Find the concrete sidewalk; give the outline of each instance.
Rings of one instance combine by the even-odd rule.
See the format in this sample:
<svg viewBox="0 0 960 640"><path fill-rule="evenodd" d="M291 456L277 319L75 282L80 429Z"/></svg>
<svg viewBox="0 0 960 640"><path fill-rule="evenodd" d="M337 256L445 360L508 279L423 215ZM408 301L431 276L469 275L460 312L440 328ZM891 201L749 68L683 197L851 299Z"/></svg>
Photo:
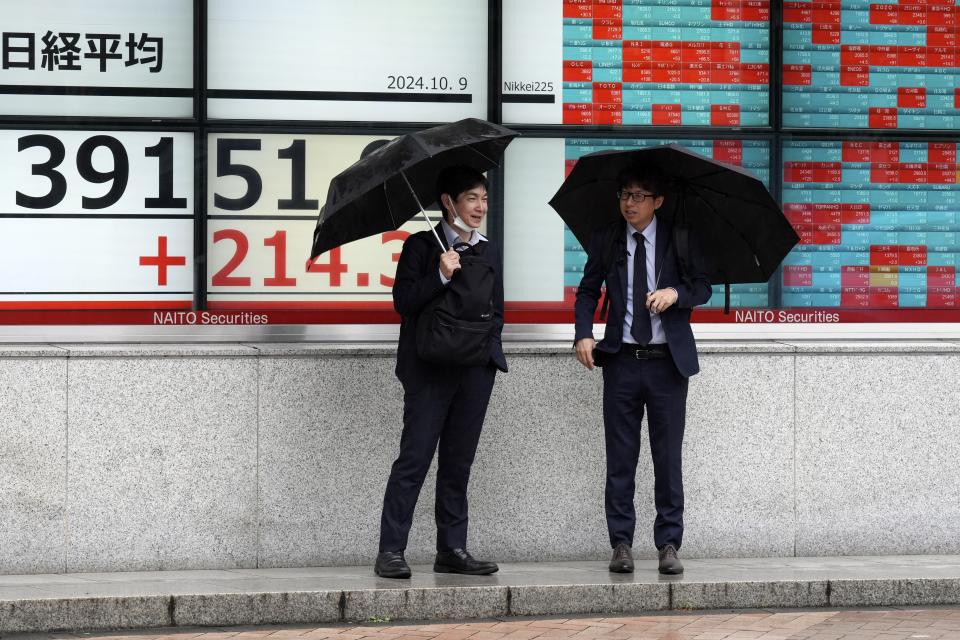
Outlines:
<svg viewBox="0 0 960 640"><path fill-rule="evenodd" d="M475 577L433 574L429 566L415 566L412 580L390 580L374 577L371 567L338 567L0 576L0 632L311 623L382 620L426 620L617 613L686 609L857 607L960 604L960 556L874 556L846 557L685 560L686 574L679 577L659 577L653 560L640 560L635 575L608 574L605 561L502 564L500 572L491 576Z"/></svg>

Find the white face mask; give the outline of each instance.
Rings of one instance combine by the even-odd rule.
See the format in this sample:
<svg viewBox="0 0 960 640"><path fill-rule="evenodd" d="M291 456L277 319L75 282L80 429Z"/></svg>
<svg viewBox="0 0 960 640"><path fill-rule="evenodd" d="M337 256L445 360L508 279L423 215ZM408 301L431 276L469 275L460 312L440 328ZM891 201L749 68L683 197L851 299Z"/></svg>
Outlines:
<svg viewBox="0 0 960 640"><path fill-rule="evenodd" d="M475 230L465 223L461 218L456 210L455 206L451 198L451 208L453 211L452 221L452 225L466 232L471 233Z"/></svg>

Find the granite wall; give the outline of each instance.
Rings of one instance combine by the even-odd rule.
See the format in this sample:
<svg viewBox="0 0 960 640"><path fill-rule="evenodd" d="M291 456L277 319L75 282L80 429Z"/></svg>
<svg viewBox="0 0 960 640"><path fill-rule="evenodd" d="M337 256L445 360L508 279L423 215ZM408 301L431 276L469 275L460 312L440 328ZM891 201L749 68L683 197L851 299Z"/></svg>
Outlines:
<svg viewBox="0 0 960 640"><path fill-rule="evenodd" d="M68 572L369 564L375 555L382 490L399 441L402 399L391 345L327 344L13 345L0 347L0 573ZM960 553L960 343L932 341L873 343L701 342L701 374L691 380L684 458L687 501L685 557L807 556L854 554ZM498 378L472 476L470 548L476 555L503 561L605 558L609 553L603 514L604 470L600 372L581 369L567 344L508 343L511 372ZM431 559L434 545L432 473L419 502L407 558L416 563ZM652 557L652 472L647 450L638 469L638 555Z"/></svg>

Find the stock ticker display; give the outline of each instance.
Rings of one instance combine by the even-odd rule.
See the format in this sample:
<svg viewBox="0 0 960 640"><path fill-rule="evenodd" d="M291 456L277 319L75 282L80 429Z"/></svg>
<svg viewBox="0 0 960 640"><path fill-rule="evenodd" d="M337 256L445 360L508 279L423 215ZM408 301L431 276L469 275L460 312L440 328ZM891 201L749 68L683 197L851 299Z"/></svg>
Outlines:
<svg viewBox="0 0 960 640"><path fill-rule="evenodd" d="M783 26L783 123L784 127L904 129L957 129L960 125L960 69L958 65L958 26L960 22L960 7L957 0L904 0L898 3L879 4L868 0L844 0L822 1L799 0L784 3Z"/></svg>
<svg viewBox="0 0 960 640"><path fill-rule="evenodd" d="M838 141L786 141L783 150L783 209L802 239L784 262L782 300L784 307L831 307L845 309L956 309L958 294L957 268L960 264L960 193L958 189L957 144L936 142L878 142Z"/></svg>
<svg viewBox="0 0 960 640"><path fill-rule="evenodd" d="M764 126L769 125L770 0L563 0L563 123L579 125Z"/></svg>
<svg viewBox="0 0 960 640"><path fill-rule="evenodd" d="M622 139L601 139L567 138L565 145L565 166L567 175L581 156L598 151L635 149L641 147L676 144L701 155L747 168L769 186L770 147L766 141L731 140ZM587 257L586 253L570 230L564 229L564 284L569 298L573 296L582 276ZM769 302L768 285L764 283L750 284L731 285L731 306L743 308L767 307ZM724 302L723 286L714 286L714 294L704 307L722 307Z"/></svg>

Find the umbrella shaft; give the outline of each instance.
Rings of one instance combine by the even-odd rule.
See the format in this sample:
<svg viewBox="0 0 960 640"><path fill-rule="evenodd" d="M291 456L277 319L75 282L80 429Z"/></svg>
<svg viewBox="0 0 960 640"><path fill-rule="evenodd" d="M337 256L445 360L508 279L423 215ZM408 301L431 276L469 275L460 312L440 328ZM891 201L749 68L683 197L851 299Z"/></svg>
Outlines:
<svg viewBox="0 0 960 640"><path fill-rule="evenodd" d="M404 172L401 169L400 174L411 193L426 223L428 228L433 234L442 250L445 250L445 246L441 240L424 209L416 193Z"/></svg>

